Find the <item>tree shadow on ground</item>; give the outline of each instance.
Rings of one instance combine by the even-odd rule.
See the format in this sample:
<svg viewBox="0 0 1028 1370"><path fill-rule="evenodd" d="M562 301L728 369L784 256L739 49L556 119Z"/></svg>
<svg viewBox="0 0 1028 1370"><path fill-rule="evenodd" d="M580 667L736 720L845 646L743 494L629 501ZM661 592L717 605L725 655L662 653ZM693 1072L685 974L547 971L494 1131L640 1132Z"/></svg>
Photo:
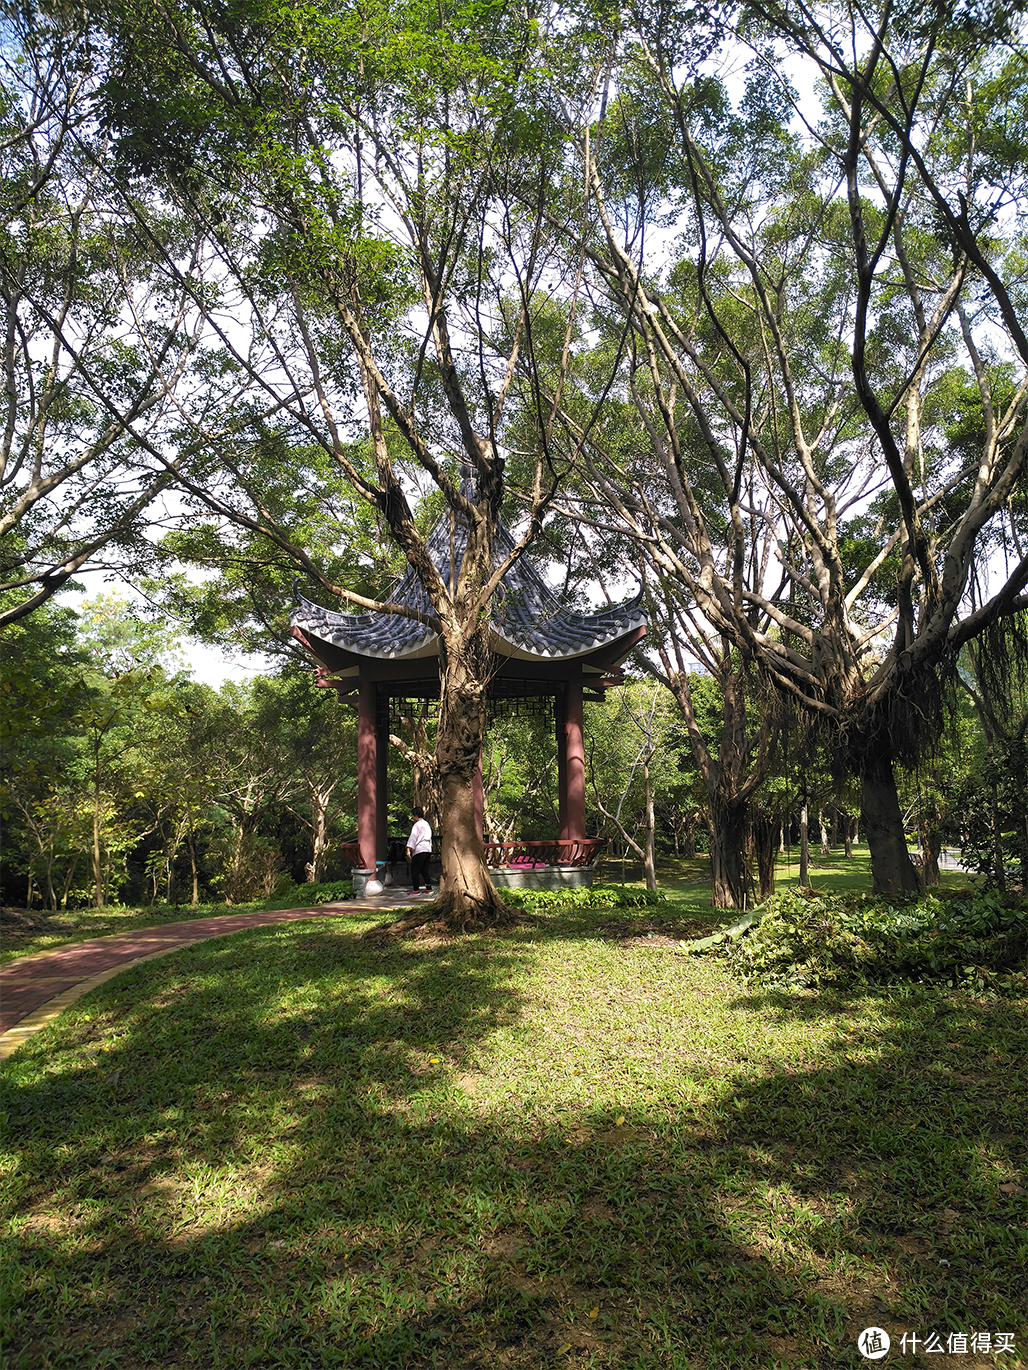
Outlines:
<svg viewBox="0 0 1028 1370"><path fill-rule="evenodd" d="M669 1061L653 1092L616 1116L603 1098L547 1110L508 1094L478 1068L481 1053L522 1053L512 1077L526 1078L524 1038L533 1004L519 983L540 948L526 936L381 947L334 923L259 930L180 953L112 980L12 1058L5 1072L9 1135L17 1145L7 1363L19 1370L79 1370L93 1366L483 1367L616 1366L669 1370L862 1365L853 1337L872 1322L895 1331L1010 1329L1008 1298L1023 1254L1010 1226L1017 1197L999 1189L1021 1156L994 1044L1009 1034L1009 1006L950 997L944 1028L979 1077L973 1088L950 1061L926 1077L924 1053L938 1050L941 997L864 998L847 1009L876 1023L863 1046L834 1032L837 998L736 995L734 1011L754 1027L749 1061ZM822 1022L831 1038L819 1060L769 1067L762 1046L799 1022ZM993 1363L935 1354L903 1357L904 1366Z"/></svg>

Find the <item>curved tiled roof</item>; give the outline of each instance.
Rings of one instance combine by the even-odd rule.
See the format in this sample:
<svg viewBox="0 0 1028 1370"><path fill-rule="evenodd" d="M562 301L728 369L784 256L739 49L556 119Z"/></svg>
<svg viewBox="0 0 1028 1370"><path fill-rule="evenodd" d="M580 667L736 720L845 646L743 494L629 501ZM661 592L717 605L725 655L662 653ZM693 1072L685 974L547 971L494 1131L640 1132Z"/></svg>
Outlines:
<svg viewBox="0 0 1028 1370"><path fill-rule="evenodd" d="M507 573L491 605L491 623L498 653L549 659L575 658L613 643L646 625L640 607L642 592L628 602L589 614L574 613L563 606L523 554ZM359 657L394 659L436 655L437 633L431 626L400 615L374 612L351 615L328 610L297 594L297 604L290 616L293 628ZM428 539L429 551L444 581L450 578L451 542L458 569L464 552L467 532L457 523L452 538L449 517L442 518ZM413 570L406 573L391 597L391 601L426 614L433 613L428 596ZM508 530L499 524L495 541L497 561L507 555L515 544Z"/></svg>

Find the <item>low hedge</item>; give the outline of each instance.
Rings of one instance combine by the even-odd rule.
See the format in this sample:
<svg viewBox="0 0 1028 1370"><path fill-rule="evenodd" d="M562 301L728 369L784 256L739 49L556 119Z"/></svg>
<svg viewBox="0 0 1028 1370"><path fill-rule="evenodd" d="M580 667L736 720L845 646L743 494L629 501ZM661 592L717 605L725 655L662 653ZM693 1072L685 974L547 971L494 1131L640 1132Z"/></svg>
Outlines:
<svg viewBox="0 0 1028 1370"><path fill-rule="evenodd" d="M278 891L262 905L265 910L283 910L348 900L354 897L352 882L348 879L319 883L307 883L300 885L291 885Z"/></svg>
<svg viewBox="0 0 1028 1370"><path fill-rule="evenodd" d="M771 898L749 926L709 949L726 957L733 972L748 982L784 988L886 984L908 981L932 981L1018 993L1028 992L1028 904L1022 896L988 892L962 892L945 896L932 891L910 899L844 893L816 894L788 891Z"/></svg>
<svg viewBox="0 0 1028 1370"><path fill-rule="evenodd" d="M659 892L613 885L598 884L591 887L571 887L556 889L505 889L500 892L505 904L531 912L563 911L579 909L637 909L665 903L667 898Z"/></svg>

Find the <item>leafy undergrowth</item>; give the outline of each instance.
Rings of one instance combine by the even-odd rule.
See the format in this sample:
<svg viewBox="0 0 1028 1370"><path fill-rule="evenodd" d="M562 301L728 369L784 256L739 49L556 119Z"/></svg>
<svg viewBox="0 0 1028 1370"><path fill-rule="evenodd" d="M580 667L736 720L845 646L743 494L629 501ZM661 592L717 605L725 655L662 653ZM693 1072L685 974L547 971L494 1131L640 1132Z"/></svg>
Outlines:
<svg viewBox="0 0 1028 1370"><path fill-rule="evenodd" d="M291 883L285 888L264 902L262 907L267 910L285 910L348 900L354 897L352 881L348 879L317 883L308 883L297 886Z"/></svg>
<svg viewBox="0 0 1028 1370"><path fill-rule="evenodd" d="M720 962L684 958L668 947L605 939L609 910L573 910L506 934L380 944L360 936L374 917L273 926L197 946L127 972L84 998L16 1052L4 1066L6 1361L11 1370L87 1370L91 1367L319 1367L703 1370L857 1367L859 1330L1015 1333L1018 1349L995 1363L1023 1367L1028 1334L1021 1303L1024 1279L1023 1003L929 985L821 994L741 991ZM906 1355L904 1366L948 1365L949 1357ZM660 909L643 908L639 927L659 922ZM969 1355L953 1362L970 1368L993 1362Z"/></svg>
<svg viewBox="0 0 1028 1370"><path fill-rule="evenodd" d="M1028 902L1021 895L966 891L943 895L931 892L909 899L848 893L820 894L790 891L772 897L752 927L718 945L735 973L752 983L784 987L854 986L912 981L937 981L1006 993L1028 991Z"/></svg>

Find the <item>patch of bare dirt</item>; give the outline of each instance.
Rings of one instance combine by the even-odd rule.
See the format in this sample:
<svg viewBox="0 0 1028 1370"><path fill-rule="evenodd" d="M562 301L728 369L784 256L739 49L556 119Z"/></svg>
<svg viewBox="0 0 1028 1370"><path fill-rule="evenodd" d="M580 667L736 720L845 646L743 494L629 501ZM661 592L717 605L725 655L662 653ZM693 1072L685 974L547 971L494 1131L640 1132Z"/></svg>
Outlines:
<svg viewBox="0 0 1028 1370"><path fill-rule="evenodd" d="M581 1208L581 1213L584 1218L590 1221L601 1222L607 1222L615 1220L618 1214L598 1195L584 1202Z"/></svg>
<svg viewBox="0 0 1028 1370"><path fill-rule="evenodd" d="M710 935L718 930L720 924L670 924L656 920L642 921L635 919L613 919L602 924L598 930L601 937L616 942L626 947L644 947L677 946L680 942L698 939Z"/></svg>
<svg viewBox="0 0 1028 1370"><path fill-rule="evenodd" d="M74 929L76 925L75 921L62 919L44 911L28 910L22 908L4 907L0 909L0 933L5 941L15 943L44 934L57 933Z"/></svg>

